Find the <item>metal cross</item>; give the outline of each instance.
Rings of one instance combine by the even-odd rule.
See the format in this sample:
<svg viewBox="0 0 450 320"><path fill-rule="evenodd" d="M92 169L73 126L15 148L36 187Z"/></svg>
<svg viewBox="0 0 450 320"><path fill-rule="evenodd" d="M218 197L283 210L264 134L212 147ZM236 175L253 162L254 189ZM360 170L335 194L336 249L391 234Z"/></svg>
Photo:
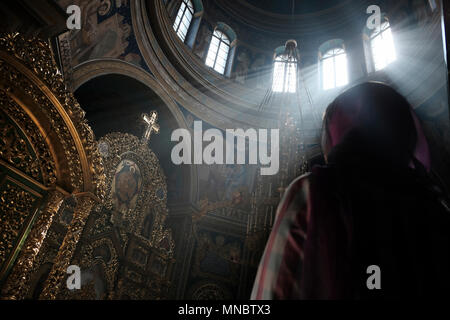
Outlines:
<svg viewBox="0 0 450 320"><path fill-rule="evenodd" d="M160 126L157 124L158 114L156 111L153 111L148 114L142 114L142 117L143 121L146 125L146 129L143 136L142 141L142 142L146 144L150 139L152 133L155 132L157 135L160 131Z"/></svg>

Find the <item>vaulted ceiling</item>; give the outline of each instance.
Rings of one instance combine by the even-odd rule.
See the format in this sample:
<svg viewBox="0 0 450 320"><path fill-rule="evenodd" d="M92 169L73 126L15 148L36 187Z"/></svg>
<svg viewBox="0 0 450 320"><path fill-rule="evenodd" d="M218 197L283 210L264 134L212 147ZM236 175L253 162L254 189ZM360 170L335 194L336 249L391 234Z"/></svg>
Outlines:
<svg viewBox="0 0 450 320"><path fill-rule="evenodd" d="M305 14L312 13L325 10L339 6L346 1L338 0L318 0L314 1L296 0L244 0L247 4L255 7L256 8L276 14L280 14L289 15L293 13L297 15L300 14Z"/></svg>

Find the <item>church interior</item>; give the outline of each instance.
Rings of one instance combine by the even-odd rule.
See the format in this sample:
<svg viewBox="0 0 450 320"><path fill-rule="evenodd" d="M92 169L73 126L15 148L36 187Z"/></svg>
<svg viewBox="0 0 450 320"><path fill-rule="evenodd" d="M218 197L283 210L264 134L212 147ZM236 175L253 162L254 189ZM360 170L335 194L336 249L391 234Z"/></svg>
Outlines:
<svg viewBox="0 0 450 320"><path fill-rule="evenodd" d="M407 98L419 117L430 145L433 177L448 191L450 187L450 137L447 51L449 42L450 4L439 0L160 0L17 0L0 2L0 215L0 298L4 300L249 300L259 263L274 221L278 203L292 180L324 162L321 147L322 118L326 107L346 88L368 81L379 81L390 85ZM195 135L194 124L201 121L204 130L215 129L222 133L229 129L279 129L279 171L273 175L261 175L261 164L226 163L174 164L172 133L180 128ZM68 270L75 265L81 275L79 288L67 288Z"/></svg>

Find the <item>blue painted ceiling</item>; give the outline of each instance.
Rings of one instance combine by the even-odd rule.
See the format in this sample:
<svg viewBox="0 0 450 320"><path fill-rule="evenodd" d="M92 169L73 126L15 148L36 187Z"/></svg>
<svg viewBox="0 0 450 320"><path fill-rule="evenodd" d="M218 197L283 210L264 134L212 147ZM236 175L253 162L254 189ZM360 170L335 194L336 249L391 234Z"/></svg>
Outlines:
<svg viewBox="0 0 450 320"><path fill-rule="evenodd" d="M295 14L307 14L316 12L328 9L337 6L344 1L341 0L244 0L249 4L259 9L273 13L278 14L284 14L291 15L293 10Z"/></svg>

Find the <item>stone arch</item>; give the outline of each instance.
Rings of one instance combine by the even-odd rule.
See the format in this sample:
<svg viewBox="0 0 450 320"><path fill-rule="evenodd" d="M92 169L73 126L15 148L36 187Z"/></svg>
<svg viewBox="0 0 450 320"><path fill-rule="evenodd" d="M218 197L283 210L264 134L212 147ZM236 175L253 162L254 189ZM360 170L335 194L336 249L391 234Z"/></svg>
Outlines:
<svg viewBox="0 0 450 320"><path fill-rule="evenodd" d="M188 129L185 117L176 102L170 96L167 92L150 73L135 65L118 59L101 59L97 60L92 60L81 64L76 67L73 72L73 77L72 88L74 93L85 84L100 77L111 75L118 75L130 78L142 84L157 96L161 101L164 109L168 110L167 117L173 117L176 124L176 128ZM192 203L196 203L198 198L197 177L197 169L193 166L186 166L182 168L185 179L184 189L186 193L183 197L184 201Z"/></svg>

